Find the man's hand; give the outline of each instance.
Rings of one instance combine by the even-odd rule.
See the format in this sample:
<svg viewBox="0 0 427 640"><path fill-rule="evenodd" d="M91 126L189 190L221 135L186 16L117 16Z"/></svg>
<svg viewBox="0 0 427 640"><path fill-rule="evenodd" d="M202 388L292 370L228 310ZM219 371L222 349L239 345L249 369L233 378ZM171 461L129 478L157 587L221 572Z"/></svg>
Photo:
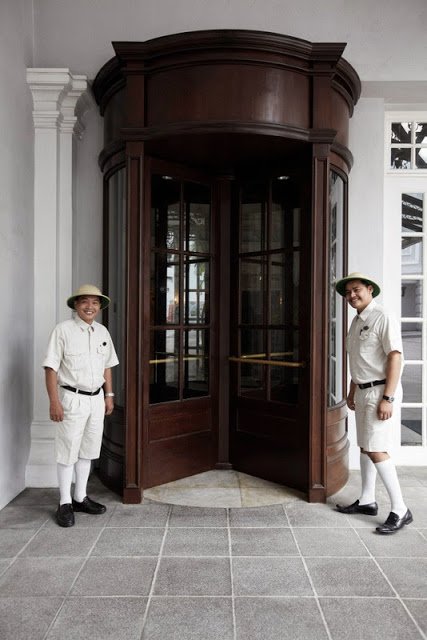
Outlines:
<svg viewBox="0 0 427 640"><path fill-rule="evenodd" d="M55 400L50 403L50 420L57 422L62 422L64 417L64 411L61 403L59 400Z"/></svg>
<svg viewBox="0 0 427 640"><path fill-rule="evenodd" d="M349 409L353 411L355 410L354 396L355 395L350 393L347 397L347 398L346 402Z"/></svg>
<svg viewBox="0 0 427 640"><path fill-rule="evenodd" d="M379 402L377 413L379 420L387 420L391 418L393 413L393 404L383 399Z"/></svg>
<svg viewBox="0 0 427 640"><path fill-rule="evenodd" d="M114 401L113 397L109 396L110 397L105 397L105 415L111 415L114 409Z"/></svg>

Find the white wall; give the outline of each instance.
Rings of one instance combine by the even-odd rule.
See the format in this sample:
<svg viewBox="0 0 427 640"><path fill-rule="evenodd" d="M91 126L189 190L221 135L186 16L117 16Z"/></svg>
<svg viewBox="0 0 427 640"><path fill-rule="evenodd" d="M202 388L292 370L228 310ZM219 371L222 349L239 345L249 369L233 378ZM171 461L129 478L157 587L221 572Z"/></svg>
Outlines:
<svg viewBox="0 0 427 640"><path fill-rule="evenodd" d="M31 97L26 85L26 67L32 66L32 6L27 0L3 0L0 4L0 85L1 89L0 114L0 283L1 299L0 334L0 509L25 488L25 470L30 442L30 427L32 415L33 370L33 148L32 104Z"/></svg>

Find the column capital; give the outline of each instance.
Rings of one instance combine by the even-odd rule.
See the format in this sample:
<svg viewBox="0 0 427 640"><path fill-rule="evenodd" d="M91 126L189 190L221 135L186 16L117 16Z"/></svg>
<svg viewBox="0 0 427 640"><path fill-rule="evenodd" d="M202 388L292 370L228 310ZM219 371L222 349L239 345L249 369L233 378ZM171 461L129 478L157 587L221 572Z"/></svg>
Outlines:
<svg viewBox="0 0 427 640"><path fill-rule="evenodd" d="M66 93L63 97L61 107L61 116L59 120L59 127L61 132L73 133L80 139L85 128L81 121L82 114L81 109L77 109L77 105L84 96L88 85L86 76L82 75L76 75L70 74L71 84Z"/></svg>

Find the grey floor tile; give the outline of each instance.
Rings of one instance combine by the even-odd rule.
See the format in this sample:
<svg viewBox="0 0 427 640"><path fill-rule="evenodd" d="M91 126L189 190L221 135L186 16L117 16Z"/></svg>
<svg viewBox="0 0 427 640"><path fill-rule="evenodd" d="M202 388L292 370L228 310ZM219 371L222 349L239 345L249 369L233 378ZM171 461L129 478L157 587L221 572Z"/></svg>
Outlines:
<svg viewBox="0 0 427 640"><path fill-rule="evenodd" d="M312 504L298 502L286 506L286 510L291 526L296 527L349 527L349 523L346 516L334 510L327 504Z"/></svg>
<svg viewBox="0 0 427 640"><path fill-rule="evenodd" d="M294 534L299 546L302 556L333 556L337 557L362 556L369 556L368 552L355 531L347 529L315 528L294 528Z"/></svg>
<svg viewBox="0 0 427 640"><path fill-rule="evenodd" d="M357 530L360 536L374 557L427 557L427 540L411 525L404 527L402 530L390 536L382 535L364 530Z"/></svg>
<svg viewBox="0 0 427 640"><path fill-rule="evenodd" d="M233 640L233 622L231 598L211 598L207 597L199 598L160 598L154 597L151 602L144 631L141 640Z"/></svg>
<svg viewBox="0 0 427 640"><path fill-rule="evenodd" d="M424 633L427 634L427 600L423 599L407 599L403 601L407 607L414 618L416 622Z"/></svg>
<svg viewBox="0 0 427 640"><path fill-rule="evenodd" d="M62 603L62 598L30 597L21 598L19 597L0 597L0 638L3 640L42 640Z"/></svg>
<svg viewBox="0 0 427 640"><path fill-rule="evenodd" d="M164 528L108 528L103 531L94 548L91 554L93 556L157 556L160 550L162 541L164 534Z"/></svg>
<svg viewBox="0 0 427 640"><path fill-rule="evenodd" d="M231 547L233 556L300 556L291 532L289 528L231 528Z"/></svg>
<svg viewBox="0 0 427 640"><path fill-rule="evenodd" d="M378 563L393 586L401 597L427 598L427 558L395 558L391 559L385 558L379 558Z"/></svg>
<svg viewBox="0 0 427 640"><path fill-rule="evenodd" d="M91 557L85 565L71 591L71 595L81 595L120 596L145 596L149 594L156 564L156 558L97 558Z"/></svg>
<svg viewBox="0 0 427 640"><path fill-rule="evenodd" d="M0 558L12 558L16 556L34 535L36 531L29 529L0 529Z"/></svg>
<svg viewBox="0 0 427 640"><path fill-rule="evenodd" d="M160 564L154 588L154 595L211 596L226 596L231 595L231 585L230 564L228 558L172 558L162 558Z"/></svg>
<svg viewBox="0 0 427 640"><path fill-rule="evenodd" d="M9 505L0 511L0 528L14 528L37 529L52 518L52 513L53 509L45 506L19 506Z"/></svg>
<svg viewBox="0 0 427 640"><path fill-rule="evenodd" d="M4 573L11 564L13 561L13 559L8 559L6 560L0 559L0 576Z"/></svg>
<svg viewBox="0 0 427 640"><path fill-rule="evenodd" d="M321 598L320 603L332 636L333 640L378 640L382 639L393 640L422 640L419 632L402 605L398 600L377 598L342 598L338 599L328 598Z"/></svg>
<svg viewBox="0 0 427 640"><path fill-rule="evenodd" d="M289 527L284 508L280 505L273 505L272 506L243 508L234 508L230 509L230 527Z"/></svg>
<svg viewBox="0 0 427 640"><path fill-rule="evenodd" d="M102 528L108 524L113 514L116 507L114 505L110 506L107 506L107 511L102 514L88 514L80 512L75 512L75 524L73 529L84 529L93 528L98 529ZM51 518L45 525L45 528L55 529L59 529L54 512Z"/></svg>
<svg viewBox="0 0 427 640"><path fill-rule="evenodd" d="M186 507L174 505L172 508L169 524L170 527L227 527L227 510L223 508Z"/></svg>
<svg viewBox="0 0 427 640"><path fill-rule="evenodd" d="M165 544L161 555L166 556L229 556L229 548L228 533L226 528L210 528L206 527L190 528L180 528L168 528Z"/></svg>
<svg viewBox="0 0 427 640"><path fill-rule="evenodd" d="M116 506L114 512L107 525L109 527L161 527L166 525L167 520L170 509L169 505L159 504L126 505L122 504Z"/></svg>
<svg viewBox="0 0 427 640"><path fill-rule="evenodd" d="M20 557L55 557L60 556L85 557L88 553L99 535L100 530L86 530L73 528L63 528L58 526L54 529L42 528L24 550Z"/></svg>
<svg viewBox="0 0 427 640"><path fill-rule="evenodd" d="M122 598L107 597L85 598L76 597L67 599L45 640L80 640L84 639L97 640L139 640L141 635L145 610L148 598Z"/></svg>
<svg viewBox="0 0 427 640"><path fill-rule="evenodd" d="M393 596L395 595L373 560L368 558L306 558L306 563L316 591L319 596Z"/></svg>
<svg viewBox="0 0 427 640"><path fill-rule="evenodd" d="M0 578L0 596L10 595L17 596L55 596L66 595L84 561L83 558L18 558Z"/></svg>
<svg viewBox="0 0 427 640"><path fill-rule="evenodd" d="M245 558L237 557L233 559L233 575L234 595L239 596L312 596L313 592L301 558L281 557L282 558L261 557Z"/></svg>
<svg viewBox="0 0 427 640"><path fill-rule="evenodd" d="M32 506L47 505L52 508L58 501L58 488L27 488L19 494L10 504L12 506L24 506L22 505Z"/></svg>
<svg viewBox="0 0 427 640"><path fill-rule="evenodd" d="M327 635L318 606L314 598L236 598L235 605L237 640L292 640L327 640Z"/></svg>

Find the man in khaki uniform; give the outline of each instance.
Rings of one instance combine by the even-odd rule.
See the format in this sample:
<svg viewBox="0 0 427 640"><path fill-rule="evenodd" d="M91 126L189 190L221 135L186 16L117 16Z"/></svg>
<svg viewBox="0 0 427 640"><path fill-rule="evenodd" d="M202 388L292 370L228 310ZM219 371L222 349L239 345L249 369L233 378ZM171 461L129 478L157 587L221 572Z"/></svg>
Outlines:
<svg viewBox="0 0 427 640"><path fill-rule="evenodd" d="M350 505L346 506L336 505L337 511L347 514L360 513L367 515L377 515L378 506L375 500L375 484L378 472L388 492L391 503L391 511L386 521L375 529L380 534L392 534L412 522L413 518L403 499L395 466L389 454L392 438L392 419L394 402L401 400L401 390L400 379L403 361L401 335L397 321L373 300L380 292L380 287L370 278L357 271L336 282L336 291L344 297L357 314L353 320L347 338L347 350L349 357L351 379L347 402L349 409L355 412L358 445L361 450L360 460L362 487L360 498Z"/></svg>
<svg viewBox="0 0 427 640"><path fill-rule="evenodd" d="M47 390L50 402L50 419L57 423L55 444L60 500L56 515L57 523L63 527L74 526L74 512L78 511L96 515L106 512L106 507L90 499L86 493L87 483L91 468L91 461L99 457L103 431L104 416L112 413L114 407L111 368L119 363L108 329L95 321L97 314L111 302L95 285L84 285L67 300L67 305L76 312L75 317L57 325L50 336L46 356L43 362ZM71 496L71 487L74 470L76 477L73 500Z"/></svg>

